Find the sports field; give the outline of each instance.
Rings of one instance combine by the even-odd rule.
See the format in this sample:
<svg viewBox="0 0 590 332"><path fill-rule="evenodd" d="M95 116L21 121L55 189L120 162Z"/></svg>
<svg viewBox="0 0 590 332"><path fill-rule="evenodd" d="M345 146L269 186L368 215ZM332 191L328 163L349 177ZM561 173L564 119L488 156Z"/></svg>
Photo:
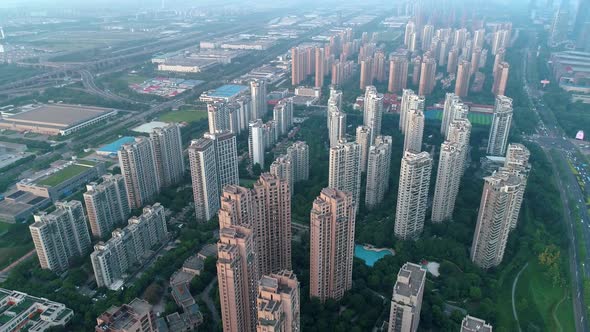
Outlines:
<svg viewBox="0 0 590 332"><path fill-rule="evenodd" d="M468 118L473 125L481 125L486 126L491 124L492 118L492 114L475 113L471 112L468 114ZM435 119L442 120L443 111L437 110L429 110L425 112L425 114L427 119Z"/></svg>
<svg viewBox="0 0 590 332"><path fill-rule="evenodd" d="M160 121L167 122L189 122L189 123L198 121L202 119L207 119L207 112L199 110L181 110L179 111L172 111L164 114L159 117Z"/></svg>

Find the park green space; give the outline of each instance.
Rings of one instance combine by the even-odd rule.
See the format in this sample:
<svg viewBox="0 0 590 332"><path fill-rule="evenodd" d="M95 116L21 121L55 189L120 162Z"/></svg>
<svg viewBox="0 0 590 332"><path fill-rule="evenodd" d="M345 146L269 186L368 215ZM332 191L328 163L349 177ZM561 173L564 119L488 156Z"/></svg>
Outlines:
<svg viewBox="0 0 590 332"><path fill-rule="evenodd" d="M468 115L468 118L473 125L490 125L491 123L492 117L490 113L490 115L470 112ZM436 119L441 120L442 120L443 112L441 111L437 111L436 114Z"/></svg>
<svg viewBox="0 0 590 332"><path fill-rule="evenodd" d="M38 182L39 185L55 186L89 169L87 167L73 164L57 172Z"/></svg>
<svg viewBox="0 0 590 332"><path fill-rule="evenodd" d="M34 248L29 233L28 226L24 224L9 224L0 222L0 269L4 268L27 253Z"/></svg>
<svg viewBox="0 0 590 332"><path fill-rule="evenodd" d="M160 120L164 122L187 122L189 123L198 121L207 118L207 112L200 110L179 110L177 111L171 111L160 116Z"/></svg>

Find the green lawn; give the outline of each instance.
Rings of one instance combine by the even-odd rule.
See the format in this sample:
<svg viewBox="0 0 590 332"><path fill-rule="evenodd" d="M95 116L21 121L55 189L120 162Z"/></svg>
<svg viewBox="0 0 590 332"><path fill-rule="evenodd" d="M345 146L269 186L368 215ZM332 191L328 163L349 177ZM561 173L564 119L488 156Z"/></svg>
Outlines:
<svg viewBox="0 0 590 332"><path fill-rule="evenodd" d="M468 118L473 125L481 125L486 126L491 124L492 119L492 115L477 113L470 112L468 115ZM441 111L436 111L434 118L439 119L437 120L442 120L443 112Z"/></svg>
<svg viewBox="0 0 590 332"><path fill-rule="evenodd" d="M22 224L9 224L0 222L0 270L21 257L32 249L33 249L33 245L28 228L28 225Z"/></svg>
<svg viewBox="0 0 590 332"><path fill-rule="evenodd" d="M70 178L71 178L89 169L87 167L73 164L61 170L38 182L39 185L55 186Z"/></svg>
<svg viewBox="0 0 590 332"><path fill-rule="evenodd" d="M199 110L180 110L178 111L173 111L160 115L159 120L166 122L195 122L207 118L207 112Z"/></svg>
<svg viewBox="0 0 590 332"><path fill-rule="evenodd" d="M554 312L561 325L563 331L575 331L571 294L566 292L570 288L564 287L554 286L551 280L547 275L536 259L529 261L528 267L524 270L519 279L516 291L516 298L517 310L522 329L526 332L530 328L539 328L539 330L552 331L559 331L558 326L554 318ZM566 299L562 301L565 295Z"/></svg>

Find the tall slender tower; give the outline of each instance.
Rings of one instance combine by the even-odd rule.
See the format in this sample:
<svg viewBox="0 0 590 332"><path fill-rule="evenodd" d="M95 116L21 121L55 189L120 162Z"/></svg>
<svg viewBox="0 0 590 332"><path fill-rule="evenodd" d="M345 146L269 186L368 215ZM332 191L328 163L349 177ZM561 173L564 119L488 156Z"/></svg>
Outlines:
<svg viewBox="0 0 590 332"><path fill-rule="evenodd" d="M401 164L397 204L394 233L395 231L395 236L403 240L416 239L422 232L424 225L432 164L432 160L430 156L427 152L416 153L411 151L405 151Z"/></svg>
<svg viewBox="0 0 590 332"><path fill-rule="evenodd" d="M404 89L406 89L407 85L408 71L409 64L407 58L404 56L394 56L390 61L390 67L388 88L388 92L392 93L396 93Z"/></svg>
<svg viewBox="0 0 590 332"><path fill-rule="evenodd" d="M329 129L329 139L331 147L338 146L339 142L344 141L346 133L346 113L342 112L337 108L336 109L329 111L328 117Z"/></svg>
<svg viewBox="0 0 590 332"><path fill-rule="evenodd" d="M391 136L378 136L375 141L374 145L370 147L368 156L367 177L365 203L366 207L370 209L381 203L389 187L391 153L392 143L393 141Z"/></svg>
<svg viewBox="0 0 590 332"><path fill-rule="evenodd" d="M373 79L372 58L368 57L360 60L360 89L363 90L368 86L372 84L373 83Z"/></svg>
<svg viewBox="0 0 590 332"><path fill-rule="evenodd" d="M409 114L410 110L417 110L424 111L425 107L425 101L424 96L419 96L415 94L413 90L405 89L403 92L402 98L400 106L400 121L399 125L400 127L400 131L404 134L406 133L406 129L408 125L409 118Z"/></svg>
<svg viewBox="0 0 590 332"><path fill-rule="evenodd" d="M373 143L376 137L380 135L381 131L381 127L383 112L383 95L377 92L377 89L373 86L367 86L365 94L364 105L363 124L370 128L370 133L371 137L370 142Z"/></svg>
<svg viewBox="0 0 590 332"><path fill-rule="evenodd" d="M278 135L280 136L288 134L289 130L293 125L293 98L286 98L279 101L273 109L273 120L276 122L277 126Z"/></svg>
<svg viewBox="0 0 590 332"><path fill-rule="evenodd" d="M418 330L423 295L425 286L426 270L419 265L408 262L404 264L398 273L397 279L393 289L391 304L388 332L396 332L400 331L407 332L414 332Z"/></svg>
<svg viewBox="0 0 590 332"><path fill-rule="evenodd" d="M219 288L223 330L227 332L232 331L255 331L257 322L257 309L256 304L257 292L256 285L259 279L259 275L256 262L255 243L252 230L246 227L232 225L220 229L220 239L217 245L218 249L217 273Z"/></svg>
<svg viewBox="0 0 590 332"><path fill-rule="evenodd" d="M305 142L301 141L297 141L287 149L287 154L292 163L293 175L293 182L305 181L309 179L309 146Z"/></svg>
<svg viewBox="0 0 590 332"><path fill-rule="evenodd" d="M436 78L435 80L436 72L436 62L433 58L425 56L422 63L419 86L419 95L423 96L428 95L433 91L436 84Z"/></svg>
<svg viewBox="0 0 590 332"><path fill-rule="evenodd" d="M146 204L151 203L160 192L161 182L156 161L154 154L154 144L149 138L143 137L137 137L134 142L123 145L118 152L119 163L123 177L124 177L127 194L127 198L131 209L141 208Z"/></svg>
<svg viewBox="0 0 590 332"><path fill-rule="evenodd" d="M87 190L83 195L89 221L93 235L98 238L103 238L109 235L112 230L125 222L129 214L129 204L126 195L124 178L121 174L113 175L109 175L102 176L103 182L99 184L95 183L91 183L86 186Z"/></svg>
<svg viewBox="0 0 590 332"><path fill-rule="evenodd" d="M513 112L512 103L512 99L502 95L498 95L495 102L493 118L490 131L487 149L488 155L497 156L502 156L505 154L508 141L508 137L511 125Z"/></svg>
<svg viewBox="0 0 590 332"><path fill-rule="evenodd" d="M471 131L472 126L469 120L465 118L466 119L456 119L451 122L448 133L447 140L453 142L457 144L461 151L461 177L467 165L467 158L470 146L469 143Z"/></svg>
<svg viewBox="0 0 590 332"><path fill-rule="evenodd" d="M275 176L287 182L289 185L291 196L293 195L293 187L294 183L293 172L294 174L293 168L293 164L290 158L286 155L281 155L276 158L270 166L270 173Z"/></svg>
<svg viewBox="0 0 590 332"><path fill-rule="evenodd" d="M323 302L329 299L339 300L352 285L352 273L354 249L355 209L352 194L331 188L324 188L313 204L310 222L310 296L319 298Z"/></svg>
<svg viewBox="0 0 590 332"><path fill-rule="evenodd" d="M326 57L324 48L320 47L316 47L315 50L315 87L320 88L323 86L325 73L325 67Z"/></svg>
<svg viewBox="0 0 590 332"><path fill-rule="evenodd" d="M522 179L515 175L504 172L496 172L490 176L483 179L485 182L482 195L476 227L474 234L471 251L471 260L480 267L485 269L499 265L502 261L513 219L517 217L518 212L520 208L519 199L519 194L522 183Z"/></svg>
<svg viewBox="0 0 590 332"><path fill-rule="evenodd" d="M374 79L378 82L384 82L385 80L385 55L383 51L382 50L378 50L375 54L373 60L373 75Z"/></svg>
<svg viewBox="0 0 590 332"><path fill-rule="evenodd" d="M361 174L361 169L360 165L361 159L361 147L356 142L348 142L346 143L340 143L334 147L330 148L329 169L329 187L335 189L351 193L355 207L358 207L360 194Z"/></svg>
<svg viewBox="0 0 590 332"><path fill-rule="evenodd" d="M516 205L521 206L526 188L528 176L530 172L531 167L528 161L530 156L529 150L523 144L509 144L507 151L504 167L501 167L499 171L509 173L515 175L522 180L519 192L516 199ZM518 219L518 212L513 213L513 219L511 225L511 229L516 228Z"/></svg>
<svg viewBox="0 0 590 332"><path fill-rule="evenodd" d="M461 101L459 97L453 93L446 93L444 106L443 111L443 115L441 125L441 134L446 138L450 122L453 120L454 116L453 112L455 107L453 107L455 103L459 103Z"/></svg>
<svg viewBox="0 0 590 332"><path fill-rule="evenodd" d="M422 144L424 128L424 124L425 120L423 111L416 109L411 109L407 114L407 126L405 134L404 143L404 151L420 152L422 148Z"/></svg>
<svg viewBox="0 0 590 332"><path fill-rule="evenodd" d="M505 92L508 80L509 70L509 64L506 62L501 62L498 67L494 76L494 80L492 89L492 93L497 96L500 95L505 95Z"/></svg>
<svg viewBox="0 0 590 332"><path fill-rule="evenodd" d="M267 101L266 82L263 80L259 80L257 79L250 82L250 88L252 104L252 118L255 119L263 118L267 112Z"/></svg>
<svg viewBox="0 0 590 332"><path fill-rule="evenodd" d="M368 153L371 146L371 131L369 127L362 125L364 126L358 126L356 130L356 142L361 148L361 171L366 173Z"/></svg>
<svg viewBox="0 0 590 332"><path fill-rule="evenodd" d="M441 222L452 217L463 168L461 150L458 144L454 142L445 141L441 145L437 176L436 180L434 196L432 206L432 222Z"/></svg>
<svg viewBox="0 0 590 332"><path fill-rule="evenodd" d="M153 143L154 153L158 174L161 181L161 186L165 187L180 183L185 175L185 168L180 127L175 123L171 123L163 127L155 128L149 136Z"/></svg>
<svg viewBox="0 0 590 332"><path fill-rule="evenodd" d="M265 164L264 158L265 152L264 125L260 119L250 122L249 127L249 156L253 165L258 164L263 168Z"/></svg>
<svg viewBox="0 0 590 332"><path fill-rule="evenodd" d="M207 106L209 132L213 133L217 132L226 131L230 131L230 121L229 108L226 103L220 102L213 103L208 103Z"/></svg>
<svg viewBox="0 0 590 332"><path fill-rule="evenodd" d="M458 65L456 81L455 90L455 94L460 97L467 97L470 83L470 76L471 64L466 60L461 60Z"/></svg>

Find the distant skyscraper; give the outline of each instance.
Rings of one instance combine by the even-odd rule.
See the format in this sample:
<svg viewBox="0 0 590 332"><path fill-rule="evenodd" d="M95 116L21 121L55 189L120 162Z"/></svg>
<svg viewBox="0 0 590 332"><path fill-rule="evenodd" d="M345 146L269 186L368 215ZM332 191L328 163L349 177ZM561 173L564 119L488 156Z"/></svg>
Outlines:
<svg viewBox="0 0 590 332"><path fill-rule="evenodd" d="M450 74L456 73L459 61L459 51L458 49L453 47L449 52L448 54L447 67L447 73Z"/></svg>
<svg viewBox="0 0 590 332"><path fill-rule="evenodd" d="M384 51L380 50L375 53L373 60L373 75L374 79L378 82L384 82L385 80L385 56Z"/></svg>
<svg viewBox="0 0 590 332"><path fill-rule="evenodd" d="M329 183L327 187L351 193L356 207L358 207L360 194L361 174L361 169L360 165L361 161L361 148L358 143L350 142L346 143L342 143L330 148L329 167Z"/></svg>
<svg viewBox="0 0 590 332"><path fill-rule="evenodd" d="M434 26L432 25L425 25L423 29L422 40L422 45L421 49L425 52L429 50L434 34Z"/></svg>
<svg viewBox="0 0 590 332"><path fill-rule="evenodd" d="M68 202L55 202L56 210L50 213L42 212L34 216L35 222L29 226L29 227L41 268L51 270L55 272L63 272L67 270L72 259L85 256L90 252L91 241L86 222L86 220L81 202L73 200Z"/></svg>
<svg viewBox="0 0 590 332"><path fill-rule="evenodd" d="M512 105L512 99L502 95L497 95L495 103L494 112L489 137L487 151L488 155L497 156L501 156L505 155L508 138L511 125L513 112Z"/></svg>
<svg viewBox="0 0 590 332"><path fill-rule="evenodd" d="M198 140L193 140L188 150L194 198L195 202L195 212L197 220L202 221L207 221L211 219L219 209L219 198L221 191L226 185L239 184L237 149L236 140L234 135L228 132L214 134L205 134L204 137Z"/></svg>
<svg viewBox="0 0 590 332"><path fill-rule="evenodd" d="M331 87L330 90L329 98L328 103L329 109L331 105L332 106L336 106L339 110L342 109L342 96L343 94L341 90L335 89Z"/></svg>
<svg viewBox="0 0 590 332"><path fill-rule="evenodd" d="M422 61L421 57L419 56L418 56L413 59L412 60L412 84L414 85L418 85L419 83L421 73Z"/></svg>
<svg viewBox="0 0 590 332"><path fill-rule="evenodd" d="M413 21L409 21L406 26L405 31L404 40L404 44L405 46L409 46L411 41L412 35L413 34L415 33L416 29L415 25Z"/></svg>
<svg viewBox="0 0 590 332"><path fill-rule="evenodd" d="M287 154L292 163L293 175L293 182L305 181L309 179L309 147L305 142L301 141L297 141L287 149Z"/></svg>
<svg viewBox="0 0 590 332"><path fill-rule="evenodd" d="M496 55L501 49L505 49L509 46L510 42L510 34L509 30L506 30L502 29L493 33L492 38L491 45L491 49L492 55Z"/></svg>
<svg viewBox="0 0 590 332"><path fill-rule="evenodd" d="M498 95L505 95L506 87L508 81L509 69L509 63L505 62L500 63L494 76L493 86L492 89L492 93L497 96Z"/></svg>
<svg viewBox="0 0 590 332"><path fill-rule="evenodd" d="M336 108L335 110L329 111L328 117L329 129L329 136L330 146L333 147L338 145L340 141L344 141L346 133L346 113L340 111Z"/></svg>
<svg viewBox="0 0 590 332"><path fill-rule="evenodd" d="M251 161L253 165L259 164L261 168L264 168L265 163L264 159L266 144L265 145L264 125L260 119L250 122L249 127L249 154Z"/></svg>
<svg viewBox="0 0 590 332"><path fill-rule="evenodd" d="M150 137L153 144L156 167L161 186L165 187L180 183L184 177L185 171L181 134L180 127L175 122L162 127L155 128L151 133Z"/></svg>
<svg viewBox="0 0 590 332"><path fill-rule="evenodd" d="M468 94L470 82L470 74L471 66L469 62L465 60L461 60L458 66L455 89L455 95L462 97L466 97Z"/></svg>
<svg viewBox="0 0 590 332"><path fill-rule="evenodd" d="M496 172L490 176L483 179L485 181L475 230L471 250L471 260L478 266L485 269L497 266L502 261L513 219L516 218L520 208L519 199L519 195L522 184L522 179L515 175L504 172Z"/></svg>
<svg viewBox="0 0 590 332"><path fill-rule="evenodd" d="M419 265L408 262L404 264L398 273L397 279L393 289L390 312L388 332L417 332L419 323L422 301L425 286L426 270Z"/></svg>
<svg viewBox="0 0 590 332"><path fill-rule="evenodd" d="M226 103L220 102L216 102L207 104L207 108L209 131L212 133L230 130L230 119L229 108Z"/></svg>
<svg viewBox="0 0 590 332"><path fill-rule="evenodd" d="M370 147L368 155L367 177L365 203L366 207L370 209L381 203L389 187L390 167L392 143L393 143L391 136L378 136L375 141L374 145Z"/></svg>
<svg viewBox="0 0 590 332"><path fill-rule="evenodd" d="M293 98L287 98L279 101L273 109L273 119L277 124L277 128L279 136L286 135L289 131L293 124Z"/></svg>
<svg viewBox="0 0 590 332"><path fill-rule="evenodd" d="M86 186L87 190L83 195L85 203L89 221L93 235L98 238L103 238L110 235L111 231L125 222L130 212L129 205L126 194L124 179L122 175L109 175L102 176L103 182L99 184L95 183L91 183Z"/></svg>
<svg viewBox="0 0 590 332"><path fill-rule="evenodd" d="M492 332L492 326L491 324L487 324L484 320L471 316L467 315L462 321L461 328L460 332Z"/></svg>
<svg viewBox="0 0 590 332"><path fill-rule="evenodd" d="M323 302L329 299L340 300L346 291L352 287L352 273L354 249L355 209L353 199L351 194L331 188L325 188L315 200L311 211L310 228L310 296L318 298Z"/></svg>
<svg viewBox="0 0 590 332"><path fill-rule="evenodd" d="M436 84L436 78L435 80L436 72L436 63L435 59L425 56L422 63L419 86L419 95L423 96L428 95L433 91Z"/></svg>
<svg viewBox="0 0 590 332"><path fill-rule="evenodd" d="M123 145L118 152L119 163L125 183L129 205L131 209L140 208L154 200L156 196L160 191L161 181L156 163L156 158L154 155L154 143L149 138L143 137L137 137L134 142Z"/></svg>
<svg viewBox="0 0 590 332"><path fill-rule="evenodd" d="M324 48L319 47L315 47L315 87L321 88L323 86L325 73L326 72L325 67L326 57Z"/></svg>
<svg viewBox="0 0 590 332"><path fill-rule="evenodd" d="M377 89L373 86L367 86L365 94L364 105L363 124L368 127L369 127L370 131L371 139L370 138L371 145L374 141L375 137L379 136L381 132L381 127L383 112L383 95L377 92Z"/></svg>
<svg viewBox="0 0 590 332"><path fill-rule="evenodd" d="M406 114L407 120L407 127L405 132L404 143L404 151L412 151L416 153L420 152L422 149L422 142L423 138L424 128L425 119L423 111L416 109L412 109Z"/></svg>
<svg viewBox="0 0 590 332"><path fill-rule="evenodd" d="M427 202L432 164L432 160L429 154L426 152L415 153L410 151L405 151L401 164L400 175L397 204L395 224L395 236L403 240L416 239L422 233L427 206Z"/></svg>
<svg viewBox="0 0 590 332"><path fill-rule="evenodd" d="M388 91L392 93L396 93L407 87L408 69L409 66L407 58L404 56L394 56L390 61L390 69L389 78Z"/></svg>
<svg viewBox="0 0 590 332"><path fill-rule="evenodd" d="M363 90L368 86L372 84L373 83L373 79L372 58L364 58L360 60L360 89Z"/></svg>
<svg viewBox="0 0 590 332"><path fill-rule="evenodd" d="M256 286L259 279L259 273L257 269L254 234L250 228L232 225L220 228L220 239L218 243L217 275L219 288L223 331L227 332L234 331L255 331L257 323L257 310L256 305L257 291Z"/></svg>
<svg viewBox="0 0 590 332"><path fill-rule="evenodd" d="M482 51L481 48L476 48L473 52L471 58L471 64L470 75L473 76L479 69L479 65Z"/></svg>
<svg viewBox="0 0 590 332"><path fill-rule="evenodd" d="M455 103L459 103L461 101L459 97L453 93L446 93L444 106L443 111L443 115L441 125L441 134L446 138L450 122L452 121L454 116L453 112L455 107L453 107Z"/></svg>
<svg viewBox="0 0 590 332"><path fill-rule="evenodd" d="M473 44L475 48L479 48L483 49L483 47L485 43L485 29L479 29L474 31Z"/></svg>
<svg viewBox="0 0 590 332"><path fill-rule="evenodd" d="M236 103L238 107L238 119L240 130L238 133L244 131L248 130L248 125L252 118L252 107L251 98L248 96L241 96L236 99Z"/></svg>
<svg viewBox="0 0 590 332"><path fill-rule="evenodd" d="M498 69L499 68L501 63L504 62L505 51L504 49L500 49L496 54L494 58L493 72L492 72L494 77L496 76Z"/></svg>
<svg viewBox="0 0 590 332"><path fill-rule="evenodd" d="M258 315L257 332L295 332L300 331L300 287L296 275L291 271L287 270L283 270L275 274L263 275L258 284L258 289L257 306Z"/></svg>
<svg viewBox="0 0 590 332"><path fill-rule="evenodd" d="M568 26L569 16L568 5L569 1L565 2L564 0L560 6L554 17L548 41L549 46L556 46L563 42L567 40Z"/></svg>
<svg viewBox="0 0 590 332"><path fill-rule="evenodd" d="M461 149L457 143L446 141L441 144L437 175L434 196L432 204L432 216L431 220L434 222L441 222L452 217L463 168Z"/></svg>
<svg viewBox="0 0 590 332"><path fill-rule="evenodd" d="M372 144L371 140L371 131L369 127L362 125L364 126L358 126L356 130L356 142L361 148L361 171L366 172L367 165L367 161L369 150Z"/></svg>
<svg viewBox="0 0 590 332"><path fill-rule="evenodd" d="M252 119L263 118L267 113L267 107L266 82L263 80L254 80L250 82L250 88L252 104Z"/></svg>

